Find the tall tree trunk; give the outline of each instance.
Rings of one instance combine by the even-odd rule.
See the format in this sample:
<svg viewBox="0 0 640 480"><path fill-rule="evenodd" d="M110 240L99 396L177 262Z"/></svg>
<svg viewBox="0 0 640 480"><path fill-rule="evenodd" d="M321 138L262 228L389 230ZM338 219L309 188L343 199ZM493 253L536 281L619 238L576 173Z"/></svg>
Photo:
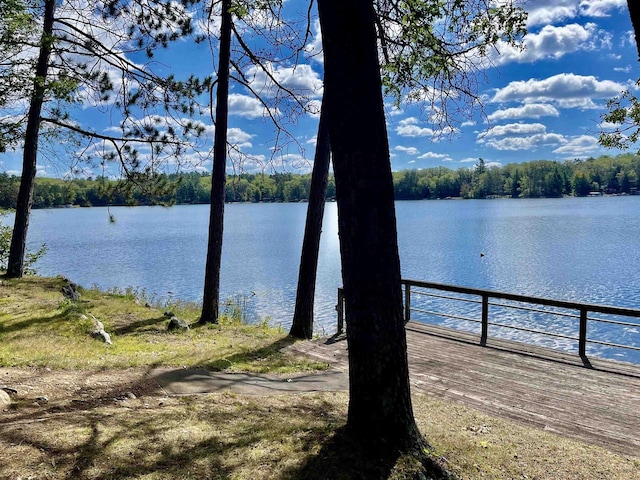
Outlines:
<svg viewBox="0 0 640 480"><path fill-rule="evenodd" d="M21 278L24 272L24 264L27 234L33 200L34 185L37 168L37 152L41 119L41 113L46 91L46 82L53 39L52 35L56 0L46 0L40 49L35 73L34 88L30 103L28 115L23 153L23 164L16 208L13 233L9 252L8 265L6 276L10 278Z"/></svg>
<svg viewBox="0 0 640 480"><path fill-rule="evenodd" d="M336 184L342 271L346 308L350 395L347 426L355 436L374 448L394 450L416 450L422 441L414 420L410 395L406 340L403 317L400 265L398 251L393 186L380 76L373 4L371 0L318 0L318 7L322 32L325 63L325 101Z"/></svg>
<svg viewBox="0 0 640 480"><path fill-rule="evenodd" d="M289 334L297 338L308 339L312 338L313 332L313 322L314 298L319 251L330 161L330 144L328 127L325 110L321 109L311 181L309 199L302 249L294 315L292 325Z"/></svg>
<svg viewBox="0 0 640 480"><path fill-rule="evenodd" d="M627 2L631 20L633 27L636 41L636 45L638 50L640 60L640 3L636 0L628 0Z"/></svg>
<svg viewBox="0 0 640 480"><path fill-rule="evenodd" d="M217 85L214 149L209 227L209 236L206 261L202 311L199 323L218 323L219 308L220 276L222 253L226 173L229 79L231 32L231 0L222 0L222 17L219 62Z"/></svg>

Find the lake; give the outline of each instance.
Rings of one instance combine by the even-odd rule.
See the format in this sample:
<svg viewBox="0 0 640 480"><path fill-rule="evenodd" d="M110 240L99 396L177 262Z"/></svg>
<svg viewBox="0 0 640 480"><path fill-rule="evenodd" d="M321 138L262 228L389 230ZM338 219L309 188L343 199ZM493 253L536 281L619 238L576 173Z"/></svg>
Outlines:
<svg viewBox="0 0 640 480"><path fill-rule="evenodd" d="M640 308L640 196L554 199L405 201L396 203L402 274L406 278L582 302ZM202 297L209 206L176 206L168 208L160 207L110 208L116 223L110 223L107 208L34 210L29 235L30 249L46 242L49 251L36 267L40 275L63 275L86 287L95 285L101 288L135 286L161 301L176 299L199 301ZM221 280L223 298L238 296L246 300L249 314L286 327L290 324L294 305L299 261L307 204L227 204ZM321 333L334 333L336 292L341 282L336 203L327 203L320 252L316 298L316 329ZM640 356L632 353L621 358L640 362ZM638 337L638 329L627 332Z"/></svg>

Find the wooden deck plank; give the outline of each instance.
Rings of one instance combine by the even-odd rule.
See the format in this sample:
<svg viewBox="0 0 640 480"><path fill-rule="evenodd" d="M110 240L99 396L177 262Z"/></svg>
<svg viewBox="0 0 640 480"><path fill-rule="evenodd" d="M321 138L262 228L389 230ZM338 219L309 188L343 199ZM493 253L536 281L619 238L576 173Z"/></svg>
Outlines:
<svg viewBox="0 0 640 480"><path fill-rule="evenodd" d="M577 355L504 340L490 340L486 347L479 346L477 335L410 322L407 326L407 337L411 384L414 391L456 401L483 412L583 440L625 454L640 456L640 365L590 358L591 368L586 368L582 359ZM299 342L293 345L293 350L326 361L339 368L348 370L347 344L344 335L329 341L322 339L311 342Z"/></svg>

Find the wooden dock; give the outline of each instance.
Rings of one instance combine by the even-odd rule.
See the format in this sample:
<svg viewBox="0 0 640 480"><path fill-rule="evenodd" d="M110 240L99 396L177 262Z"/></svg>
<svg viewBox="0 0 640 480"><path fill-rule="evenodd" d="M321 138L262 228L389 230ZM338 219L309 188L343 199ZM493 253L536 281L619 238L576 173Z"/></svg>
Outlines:
<svg viewBox="0 0 640 480"><path fill-rule="evenodd" d="M455 401L483 412L599 445L619 453L640 456L640 365L593 359L587 361L589 369L579 356L509 341L490 339L485 347L480 346L477 336L409 321L407 325L407 336L411 383L413 390ZM296 351L326 361L339 368L348 369L346 339L342 336L310 342L298 342L292 347Z"/></svg>

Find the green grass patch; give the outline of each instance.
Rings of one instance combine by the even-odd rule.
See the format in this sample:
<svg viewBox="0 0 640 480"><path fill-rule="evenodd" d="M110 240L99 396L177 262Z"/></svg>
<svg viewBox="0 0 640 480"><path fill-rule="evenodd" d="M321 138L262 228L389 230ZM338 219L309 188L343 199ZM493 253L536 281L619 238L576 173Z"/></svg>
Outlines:
<svg viewBox="0 0 640 480"><path fill-rule="evenodd" d="M61 291L67 280L60 278L26 277L22 279L1 279L0 291L0 366L21 367L25 366L89 370L165 365L172 366L201 366L214 370L283 373L325 369L327 365L282 353L282 349L291 342L283 331L271 327L264 322L254 325L245 323L237 308L227 309L234 314L221 316L219 325L194 326L200 312L197 304L175 303L166 306L152 305L138 292L132 290L105 292L95 289L80 289L81 297L79 301L65 300ZM189 331L176 333L167 330L168 319L163 314L169 308L175 315L193 325ZM102 322L113 343L109 345L89 335L93 325L92 316Z"/></svg>

